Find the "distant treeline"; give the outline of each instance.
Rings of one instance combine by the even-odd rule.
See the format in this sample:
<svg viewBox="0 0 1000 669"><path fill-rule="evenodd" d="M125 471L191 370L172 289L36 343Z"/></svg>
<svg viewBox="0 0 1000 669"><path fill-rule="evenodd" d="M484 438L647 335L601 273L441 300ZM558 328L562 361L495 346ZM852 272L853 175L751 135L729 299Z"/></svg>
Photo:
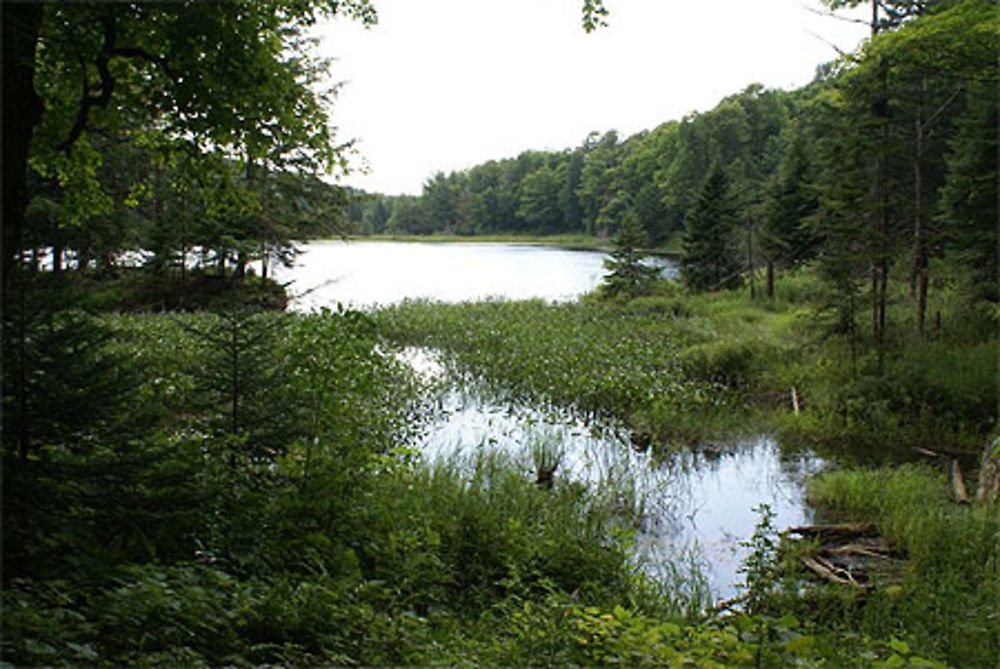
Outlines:
<svg viewBox="0 0 1000 669"><path fill-rule="evenodd" d="M679 234L686 283L695 290L732 285L766 266L769 286L775 269L818 258L822 274L837 291L845 327L850 327L857 303L871 300L874 338L883 336L885 303L890 277L908 277L915 300L918 332L922 326L933 263L945 261L978 299L998 300L996 239L998 114L996 48L999 27L995 1L967 0L929 3L893 3L892 22L873 25L873 37L860 50L819 68L812 83L790 93L753 84L708 110L623 139L614 131L590 134L579 147L557 152L527 151L514 158L490 161L463 171L434 174L417 197L354 193L348 208L347 220L357 232L414 234L573 233L612 235L636 220L647 242L663 245Z"/></svg>
<svg viewBox="0 0 1000 669"><path fill-rule="evenodd" d="M727 166L743 191L758 191L774 174L803 102L816 94L820 82L800 91L786 92L755 84L725 99L709 112L693 114L623 139L616 131L589 134L579 146L561 151L525 151L516 157L490 161L459 172L434 174L424 185L421 196L392 196L355 192L348 211L348 220L358 233L428 234L438 232L466 235L502 233L554 234L565 233L614 234L625 213L633 210L653 242L664 242L683 228L685 218L713 161Z"/></svg>

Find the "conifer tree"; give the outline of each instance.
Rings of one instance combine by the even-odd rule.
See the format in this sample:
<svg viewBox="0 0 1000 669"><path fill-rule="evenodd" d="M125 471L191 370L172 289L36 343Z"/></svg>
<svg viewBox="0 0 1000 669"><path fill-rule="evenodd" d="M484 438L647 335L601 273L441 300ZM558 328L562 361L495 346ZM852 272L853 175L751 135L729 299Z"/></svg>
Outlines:
<svg viewBox="0 0 1000 669"><path fill-rule="evenodd" d="M646 235L639 222L638 215L634 209L623 215L620 231L614 240L614 248L610 258L605 261L604 267L611 272L605 276L602 291L606 296L615 297L623 296L634 297L647 292L658 273L657 268L642 264L642 255L639 249L647 243Z"/></svg>
<svg viewBox="0 0 1000 669"><path fill-rule="evenodd" d="M735 248L734 229L738 221L737 207L729 188L729 181L723 170L716 165L711 169L688 218L683 245L683 254L681 260L681 272L685 283L692 292L732 288L740 285L742 268Z"/></svg>
<svg viewBox="0 0 1000 669"><path fill-rule="evenodd" d="M973 88L967 96L967 110L959 121L957 135L951 145L951 153L947 165L947 179L942 191L940 206L942 219L951 222L947 239L950 247L970 272L969 292L973 298L1000 303L1000 250L997 233L998 204L998 155L1000 148L997 133L1000 122L1000 106L993 84L985 84Z"/></svg>

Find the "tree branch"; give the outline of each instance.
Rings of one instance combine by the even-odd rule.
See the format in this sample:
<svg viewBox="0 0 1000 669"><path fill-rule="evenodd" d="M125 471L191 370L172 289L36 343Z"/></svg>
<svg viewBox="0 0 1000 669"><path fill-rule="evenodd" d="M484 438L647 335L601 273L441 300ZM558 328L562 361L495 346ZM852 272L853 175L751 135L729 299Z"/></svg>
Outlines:
<svg viewBox="0 0 1000 669"><path fill-rule="evenodd" d="M179 78L171 68L165 56L153 54L139 46L125 47L117 47L117 29L115 17L111 12L101 19L103 27L104 38L101 49L94 62L100 77L100 83L95 86L89 85L86 61L81 63L83 71L83 89L76 119L66 139L59 145L58 149L69 153L73 145L82 135L88 125L91 109L95 107L104 107L110 102L116 83L109 66L112 59L117 57L126 58L137 58L158 66L170 80L176 83ZM91 93L96 89L96 94Z"/></svg>
<svg viewBox="0 0 1000 669"><path fill-rule="evenodd" d="M836 44L809 30L805 30L806 33L816 39L817 39L833 49L839 56L843 57L847 55L843 50L839 48Z"/></svg>
<svg viewBox="0 0 1000 669"><path fill-rule="evenodd" d="M140 47L118 47L112 50L112 56L127 58L137 58L146 61L159 67L173 83L178 81L178 76L171 68L168 60L165 56L153 54Z"/></svg>
<svg viewBox="0 0 1000 669"><path fill-rule="evenodd" d="M870 27L871 23L867 20L842 16L831 11L823 11L803 4L799 5L807 11L828 18L833 18L845 22L860 24Z"/></svg>
<svg viewBox="0 0 1000 669"><path fill-rule="evenodd" d="M83 133L88 123L91 107L105 107L110 100L115 88L115 80L110 72L109 63L112 56L116 39L116 28L114 16L109 14L102 19L104 31L104 41L95 62L100 78L99 91L98 95L90 95L91 88L88 82L87 67L85 62L81 63L83 72L83 87L79 108L76 119L67 139L57 147L68 154L71 150L73 145Z"/></svg>

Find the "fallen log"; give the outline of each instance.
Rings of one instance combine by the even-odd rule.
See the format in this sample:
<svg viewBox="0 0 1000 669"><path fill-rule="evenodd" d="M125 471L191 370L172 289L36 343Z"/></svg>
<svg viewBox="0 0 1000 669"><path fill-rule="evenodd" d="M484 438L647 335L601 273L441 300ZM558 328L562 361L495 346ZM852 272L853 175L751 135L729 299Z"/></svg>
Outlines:
<svg viewBox="0 0 1000 669"><path fill-rule="evenodd" d="M812 558L806 557L800 559L804 565L819 577L827 581L835 584L848 586L863 590L869 589L868 585L859 583L848 570L841 568L822 558L817 556Z"/></svg>
<svg viewBox="0 0 1000 669"><path fill-rule="evenodd" d="M954 457L971 459L976 457L977 453L970 451L957 448L952 448L945 446L936 446L933 448L918 446L913 446L912 450L923 455L930 457Z"/></svg>
<svg viewBox="0 0 1000 669"><path fill-rule="evenodd" d="M875 558L886 560L892 559L889 548L883 544L875 546L856 544L848 544L846 545L823 549L823 553L833 555L843 555L847 556L852 555Z"/></svg>
<svg viewBox="0 0 1000 669"><path fill-rule="evenodd" d="M833 541L846 538L872 536L878 536L877 528L872 523L844 523L838 524L795 526L788 528L789 533L811 538L817 538L823 541Z"/></svg>
<svg viewBox="0 0 1000 669"><path fill-rule="evenodd" d="M740 606L749 598L749 593L745 592L739 595L719 602L707 610L703 615L702 619L707 620Z"/></svg>

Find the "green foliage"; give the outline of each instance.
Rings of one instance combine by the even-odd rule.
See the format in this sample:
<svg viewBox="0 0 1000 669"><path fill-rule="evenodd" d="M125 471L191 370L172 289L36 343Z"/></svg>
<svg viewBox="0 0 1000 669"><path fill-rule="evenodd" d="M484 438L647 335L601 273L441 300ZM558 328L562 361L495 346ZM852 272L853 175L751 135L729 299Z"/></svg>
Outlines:
<svg viewBox="0 0 1000 669"><path fill-rule="evenodd" d="M791 426L791 432L804 431L809 440L835 447L845 457L851 452L863 462L882 461L917 444L933 449L943 444L976 452L987 434L995 429L997 417L996 341L991 338L973 344L957 338L938 341L909 342L887 356L879 369L878 358L870 353L855 356L843 345L829 340L797 382L800 392L812 405L809 417Z"/></svg>
<svg viewBox="0 0 1000 669"><path fill-rule="evenodd" d="M997 302L1000 298L1000 289L997 285L998 265L996 243L997 192L998 156L999 151L996 129L1000 123L994 83L980 83L967 93L966 112L958 122L959 130L953 141L948 168L948 176L942 192L941 211L953 227L948 233L948 239L969 271L967 291L974 298Z"/></svg>
<svg viewBox="0 0 1000 669"><path fill-rule="evenodd" d="M643 256L640 249L646 246L646 237L640 227L638 217L634 212L628 212L623 218L619 232L614 241L614 246L610 258L605 261L605 267L609 272L604 278L599 290L605 295L612 298L621 297L631 299L651 291L658 273L658 268L642 264Z"/></svg>
<svg viewBox="0 0 1000 669"><path fill-rule="evenodd" d="M532 445L537 477L490 453L468 462L422 463L408 447L427 412L420 382L385 352L390 342L442 347L452 370L506 398L623 420L642 438L691 440L746 429L749 403L773 404L785 432L825 445L866 447L868 459L887 459L891 446L976 445L996 428L995 313L959 310L952 282L972 298L996 301L981 279L991 273L996 194L995 13L990 2L882 3L881 34L817 85L792 95L751 86L713 109L626 139L595 133L569 152L530 152L428 180L422 198L375 198L356 208L366 229L391 231L619 233L609 284L624 298L647 290L635 254L643 234L662 244L687 221L685 279L696 290L727 288L740 270L731 239L737 213L766 216L764 245L772 259L802 260L797 249L817 240L819 274L803 268L780 281L774 303L753 306L731 291L683 298L676 284L657 282L641 297L622 302L406 304L376 313L265 314L230 302L229 273L255 301L276 302L267 282L248 282L249 263L288 259L295 238L323 232L344 197L308 175L340 160L317 83L324 69L301 49L303 31L322 15L339 11L373 22L368 2L290 2L262 5L230 2L132 6L79 3L8 9L19 17L40 16L39 41L28 34L45 114L16 116L36 135L30 167L39 179L23 240L5 218L5 268L3 352L3 660L28 665L603 664L901 666L989 666L1000 653L997 614L1000 522L995 505L952 506L942 477L926 468L830 472L813 484L811 496L836 513L873 522L909 563L902 583L870 592L864 601L785 582L768 509L748 544L746 612L704 614L697 583L651 583L629 561L632 537L616 490L535 481L561 457L558 437L543 435ZM944 313L942 331L922 342L907 339L906 295L887 279L912 249L914 285L926 270L941 276L930 304ZM187 308L162 276L212 295L213 312L172 316L94 315L79 307ZM94 261L105 275L124 274L82 296L61 279L63 248L76 251L81 276ZM115 265L128 248L149 248L157 280L138 287ZM880 330L875 351L858 334L862 311L871 306ZM188 272L189 252L197 245L219 273ZM34 279L45 245L60 250L52 275ZM604 23L604 3L584 2L586 29ZM823 329L808 314L832 307L836 327ZM782 409L791 386L803 402L801 416Z"/></svg>
<svg viewBox="0 0 1000 669"><path fill-rule="evenodd" d="M517 210L517 215L524 220L527 225L534 229L543 233L558 230L562 227L563 217L559 202L560 180L556 171L545 165L529 174L522 180L519 191L519 206Z"/></svg>
<svg viewBox="0 0 1000 669"><path fill-rule="evenodd" d="M765 191L764 220L762 232L762 244L771 261L787 266L793 266L809 258L815 251L816 240L807 227L807 220L815 211L818 206L817 198L811 187L812 178L810 161L806 153L805 143L796 125L789 125L783 138L785 142L784 152L776 176Z"/></svg>
<svg viewBox="0 0 1000 669"><path fill-rule="evenodd" d="M949 666L989 666L1000 651L1000 622L996 615L996 602L1000 594L1000 516L995 505L976 505L972 509L953 504L947 497L948 486L943 476L924 467L906 466L893 469L855 470L826 473L810 484L810 495L818 504L858 520L874 522L893 547L905 554L909 565L901 588L877 593L856 621L861 629L880 636L907 630L906 643L894 640L891 645L896 654L906 657L912 648L929 657L946 661Z"/></svg>
<svg viewBox="0 0 1000 669"><path fill-rule="evenodd" d="M750 613L761 612L773 592L776 577L778 540L777 531L774 525L774 513L768 504L762 504L753 509L760 517L752 536L742 544L751 551L744 560L741 572L745 574L744 587L746 607Z"/></svg>
<svg viewBox="0 0 1000 669"><path fill-rule="evenodd" d="M715 165L704 183L686 225L683 254L681 260L681 273L688 288L693 292L710 291L731 288L740 284L742 268L736 259L733 235L737 220L736 205L729 190L729 180L721 168Z"/></svg>

